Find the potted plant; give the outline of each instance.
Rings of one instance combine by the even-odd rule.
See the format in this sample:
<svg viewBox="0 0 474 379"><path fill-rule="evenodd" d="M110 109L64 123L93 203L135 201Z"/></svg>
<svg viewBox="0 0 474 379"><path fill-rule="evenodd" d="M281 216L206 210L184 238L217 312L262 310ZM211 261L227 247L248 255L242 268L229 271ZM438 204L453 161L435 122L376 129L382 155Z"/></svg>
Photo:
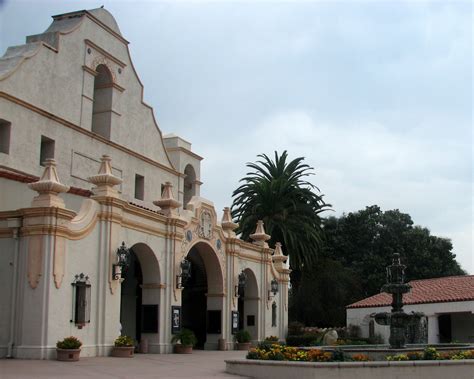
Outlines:
<svg viewBox="0 0 474 379"><path fill-rule="evenodd" d="M250 334L247 330L243 329L241 329L235 334L234 338L237 343L237 350L249 350L251 343L250 344L251 339L251 335Z"/></svg>
<svg viewBox="0 0 474 379"><path fill-rule="evenodd" d="M112 350L112 356L115 357L133 357L134 355L135 344L133 339L131 337L127 336L120 336L114 341L114 346Z"/></svg>
<svg viewBox="0 0 474 379"><path fill-rule="evenodd" d="M57 349L56 348L57 354L57 360L62 361L77 361L79 360L82 343L79 339L73 336L64 338L62 341L58 341L56 345Z"/></svg>
<svg viewBox="0 0 474 379"><path fill-rule="evenodd" d="M175 343L175 353L182 354L188 354L192 353L193 346L197 343L197 339L193 331L183 328L181 331L173 336L171 342Z"/></svg>

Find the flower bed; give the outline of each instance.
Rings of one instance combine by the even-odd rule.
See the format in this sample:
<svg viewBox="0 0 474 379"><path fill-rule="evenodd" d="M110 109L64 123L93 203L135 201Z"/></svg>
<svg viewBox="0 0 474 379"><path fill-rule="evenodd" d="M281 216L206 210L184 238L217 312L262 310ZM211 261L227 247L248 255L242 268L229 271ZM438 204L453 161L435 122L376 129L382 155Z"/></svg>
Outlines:
<svg viewBox="0 0 474 379"><path fill-rule="evenodd" d="M261 344L256 348L250 349L247 355L247 359L256 360L287 361L316 362L365 362L370 360L368 355L362 353L350 354L338 349L331 351L326 351L322 349L301 349L278 344ZM389 354L385 356L385 360L390 361L429 360L453 360L474 359L474 350L454 351L441 353L432 347L428 347L421 351L408 352L404 354Z"/></svg>

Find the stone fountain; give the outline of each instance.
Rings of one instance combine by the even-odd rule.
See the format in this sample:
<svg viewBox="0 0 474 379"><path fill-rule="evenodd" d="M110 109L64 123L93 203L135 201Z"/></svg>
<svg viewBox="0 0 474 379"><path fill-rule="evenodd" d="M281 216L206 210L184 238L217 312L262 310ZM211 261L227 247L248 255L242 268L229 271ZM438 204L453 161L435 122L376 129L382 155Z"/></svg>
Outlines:
<svg viewBox="0 0 474 379"><path fill-rule="evenodd" d="M415 312L408 314L403 311L403 294L407 293L411 290L411 286L405 282L405 270L406 266L401 263L400 254L395 253L391 265L387 267L387 283L382 287L381 291L392 295L391 312L383 312L377 313L373 316L376 322L381 325L390 325L390 332L389 343L391 349L400 349L404 348L406 339L405 335L408 326L419 323L424 314L420 312Z"/></svg>

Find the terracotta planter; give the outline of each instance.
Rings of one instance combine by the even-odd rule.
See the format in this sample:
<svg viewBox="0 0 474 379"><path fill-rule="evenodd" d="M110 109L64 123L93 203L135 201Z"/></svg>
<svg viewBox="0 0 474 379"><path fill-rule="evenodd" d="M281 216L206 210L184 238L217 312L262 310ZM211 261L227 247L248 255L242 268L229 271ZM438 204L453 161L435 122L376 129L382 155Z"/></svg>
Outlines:
<svg viewBox="0 0 474 379"><path fill-rule="evenodd" d="M134 346L130 346L118 347L114 346L112 350L112 355L113 357L117 357L130 358L134 356L134 351L135 347Z"/></svg>
<svg viewBox="0 0 474 379"><path fill-rule="evenodd" d="M175 353L180 354L191 354L193 349L194 348L190 345L175 344Z"/></svg>
<svg viewBox="0 0 474 379"><path fill-rule="evenodd" d="M74 362L79 360L80 354L81 349L62 349L56 348L57 354L57 360L60 361Z"/></svg>
<svg viewBox="0 0 474 379"><path fill-rule="evenodd" d="M251 343L249 342L241 343L237 342L237 350L240 350L245 351L250 349Z"/></svg>

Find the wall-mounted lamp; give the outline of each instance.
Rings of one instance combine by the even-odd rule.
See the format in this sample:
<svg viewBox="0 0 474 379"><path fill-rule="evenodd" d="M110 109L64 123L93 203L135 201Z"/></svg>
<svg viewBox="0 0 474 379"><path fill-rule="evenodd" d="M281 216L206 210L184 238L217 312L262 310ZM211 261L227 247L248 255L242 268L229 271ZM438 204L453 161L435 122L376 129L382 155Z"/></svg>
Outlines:
<svg viewBox="0 0 474 379"><path fill-rule="evenodd" d="M181 262L180 265L181 273L176 276L176 287L177 289L181 289L183 288L185 283L191 276L191 263L188 259L184 258Z"/></svg>
<svg viewBox="0 0 474 379"><path fill-rule="evenodd" d="M244 295L246 285L247 281L247 276L245 272L243 271L239 274L238 279L238 285L235 286L235 297L243 297Z"/></svg>
<svg viewBox="0 0 474 379"><path fill-rule="evenodd" d="M276 279L273 279L271 282L270 287L271 287L269 291L268 292L268 300L271 300L277 294L279 290L278 285L278 283Z"/></svg>
<svg viewBox="0 0 474 379"><path fill-rule="evenodd" d="M124 242L122 242L122 244L117 250L117 263L113 264L113 278L114 280L118 280L122 278L122 273L124 273L129 266L130 264L130 251L126 246Z"/></svg>

